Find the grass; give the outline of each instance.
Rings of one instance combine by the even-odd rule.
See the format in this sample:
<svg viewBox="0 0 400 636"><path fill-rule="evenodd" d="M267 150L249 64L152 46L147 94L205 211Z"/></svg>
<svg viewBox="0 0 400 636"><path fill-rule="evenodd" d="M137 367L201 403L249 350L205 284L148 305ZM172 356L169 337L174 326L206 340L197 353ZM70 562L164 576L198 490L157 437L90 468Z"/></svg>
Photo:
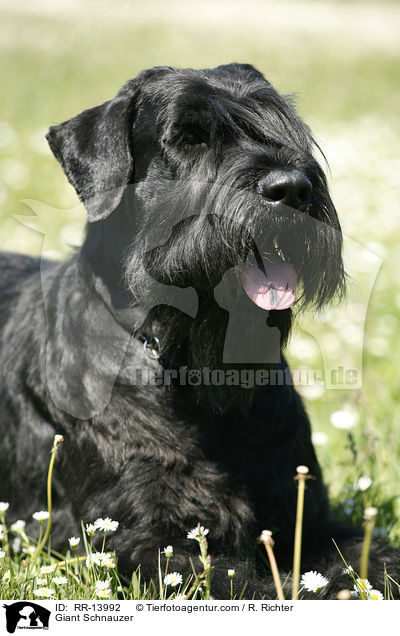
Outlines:
<svg viewBox="0 0 400 636"><path fill-rule="evenodd" d="M200 550L199 558L202 569L198 572L192 567L193 573L185 581L180 573L171 571L170 562L173 557L173 546L166 546L162 551L158 549L158 579L141 582L140 567L131 575L130 585L123 585L118 575L117 554L106 551L107 535L118 530L119 523L108 518L95 520L93 524L82 524L82 542L85 555L78 554L78 547L81 542L81 537L71 537L69 541L70 549L64 556L51 549L52 500L51 496L53 468L58 447L64 439L57 434L51 454L47 480L47 493L48 511L36 511L32 516L40 525L39 536L36 541L26 535L24 520L19 520L8 527L6 520L7 502L0 502L0 598L5 599L104 599L177 599L206 600L211 598L211 577L212 569L206 536L209 530L199 525L188 533L188 539L196 541ZM100 551L94 547L94 536L102 535ZM237 598L233 590L233 583L231 579L231 598ZM234 570L229 577L234 578Z"/></svg>
<svg viewBox="0 0 400 636"><path fill-rule="evenodd" d="M141 3L116 0L111 4L100 1L47 3L31 0L12 5L0 0L1 42L4 61L0 68L0 85L3 89L0 118L0 234L4 248L39 254L45 246L46 254L63 258L80 239L85 215L56 161L50 155L43 136L46 128L114 95L124 81L142 69L157 64L203 67L236 60L253 63L283 92L296 92L299 111L311 126L329 161L331 188L345 234L349 289L347 301L322 315L302 315L288 347L288 357L292 367L327 372L340 366L357 372L357 389L343 383L335 388L298 384L312 421L316 447L337 516L361 524L365 508L376 506L379 512L374 532L400 544L400 512L398 486L400 479L400 391L397 372L400 367L399 312L400 308L398 235L400 229L399 200L400 138L398 76L400 48L396 26L400 16L400 6L391 2L290 2L234 1L211 5L197 0ZM43 552L27 575L22 556L12 554L10 584L0 593L18 598L33 587L41 566L54 558ZM70 582L62 594L93 595L91 573L85 574L85 564L75 564L72 552L60 571ZM354 415L350 429L332 426L331 414L343 410ZM162 594L144 587L138 575L124 594ZM113 599L119 582L109 573L113 581ZM14 215L32 215L21 223ZM99 568L95 576L102 577L107 573Z"/></svg>
<svg viewBox="0 0 400 636"><path fill-rule="evenodd" d="M52 484L54 464L58 448L63 442L62 435L56 435L50 457L47 479L47 511L33 512L33 518L40 524L39 535L36 541L25 534L25 520L19 520L8 526L5 516L10 503L0 501L0 598L11 600L57 599L158 600L211 600L213 567L212 557L208 552L207 536L210 531L199 524L187 534L187 539L198 543L201 568L195 568L191 560L192 574L184 580L180 573L172 570L174 550L171 545L158 549L158 578L145 581L141 580L140 566L132 575L129 585L123 584L118 574L118 554L106 550L107 535L118 531L119 521L100 518L86 525L81 523L83 554L77 550L81 542L81 537L69 537L70 550L64 555L51 549L52 502ZM264 530L258 540L265 546L274 581L277 599L284 600L290 596L291 586L291 600L301 600L315 594L322 598L323 589L330 581L322 574L314 571L304 572L300 580L304 493L309 470L307 466L298 466L296 478L298 482L298 496L292 573L286 576L283 586L273 551L274 543L271 531ZM352 565L346 562L336 546L345 566L344 572L353 584L353 593L349 590L342 591L359 600L393 600L393 588L400 592L400 585L384 570L384 594L379 590L373 590L368 580L368 565L372 534L378 512L375 507L364 509L364 538L360 563L360 577ZM230 600L242 599L246 589L246 583L241 590L234 590L235 569L227 569L226 574L230 587ZM262 598L272 598L270 591Z"/></svg>

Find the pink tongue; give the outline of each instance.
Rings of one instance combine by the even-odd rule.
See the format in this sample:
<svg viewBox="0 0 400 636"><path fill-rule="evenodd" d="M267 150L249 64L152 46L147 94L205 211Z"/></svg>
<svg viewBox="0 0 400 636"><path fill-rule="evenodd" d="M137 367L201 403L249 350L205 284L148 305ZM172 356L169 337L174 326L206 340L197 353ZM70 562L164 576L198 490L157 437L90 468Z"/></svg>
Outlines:
<svg viewBox="0 0 400 636"><path fill-rule="evenodd" d="M291 306L295 299L295 292L297 280L297 276L293 267L285 262L279 256L275 255L268 260L263 258L263 263L266 274L265 276L263 272L257 265L253 265L242 273L241 280L244 290L249 297L256 305L265 310L280 310L285 309Z"/></svg>

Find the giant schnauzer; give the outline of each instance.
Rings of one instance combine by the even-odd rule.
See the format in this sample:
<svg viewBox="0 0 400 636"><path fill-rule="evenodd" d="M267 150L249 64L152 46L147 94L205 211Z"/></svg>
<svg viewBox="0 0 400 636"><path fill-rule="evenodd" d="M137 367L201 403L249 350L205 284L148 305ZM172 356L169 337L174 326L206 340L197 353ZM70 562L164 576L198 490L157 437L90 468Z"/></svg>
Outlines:
<svg viewBox="0 0 400 636"><path fill-rule="evenodd" d="M315 157L316 145L308 128L296 113L289 97L279 95L261 73L247 64L230 64L203 71L156 67L127 82L113 99L50 129L47 137L51 148L88 211L88 225L83 246L67 262L57 263L15 254L1 255L1 414L0 497L10 499L13 518L24 518L46 505L43 481L55 432L64 436L55 467L53 546L60 547L84 523L108 515L121 523L110 544L116 549L121 571L127 574L140 565L145 576L155 575L157 547L174 544L174 568L187 571L194 546L185 534L199 522L209 528L209 546L212 557L214 595L224 596L227 567L236 568L237 576L250 580L249 593L267 591L257 560L257 538L263 529L273 530L279 563L290 568L297 491L294 477L298 464L308 465L311 475L305 495L304 558L311 567L336 573L337 588L349 586L346 578L340 579L340 557L334 562L333 536L352 559L359 553L352 531L334 524L311 438L309 421L281 352L289 333L293 313L308 303L317 308L343 291L342 234L323 171Z"/></svg>

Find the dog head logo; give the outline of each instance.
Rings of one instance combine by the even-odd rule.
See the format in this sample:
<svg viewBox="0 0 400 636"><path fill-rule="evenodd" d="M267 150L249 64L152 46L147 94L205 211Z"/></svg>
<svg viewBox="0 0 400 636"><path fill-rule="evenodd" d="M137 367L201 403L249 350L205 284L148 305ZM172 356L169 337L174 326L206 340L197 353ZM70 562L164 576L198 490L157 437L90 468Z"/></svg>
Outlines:
<svg viewBox="0 0 400 636"><path fill-rule="evenodd" d="M27 601L21 601L3 606L6 612L6 624L7 632L13 634L16 629L48 629L50 616L51 612L45 608L33 602Z"/></svg>

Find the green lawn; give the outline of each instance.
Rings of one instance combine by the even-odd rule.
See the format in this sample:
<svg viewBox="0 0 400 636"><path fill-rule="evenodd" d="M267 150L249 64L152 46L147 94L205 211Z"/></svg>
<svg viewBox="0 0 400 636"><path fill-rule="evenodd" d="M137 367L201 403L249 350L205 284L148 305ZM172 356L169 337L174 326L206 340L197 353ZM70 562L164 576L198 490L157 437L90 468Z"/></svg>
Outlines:
<svg viewBox="0 0 400 636"><path fill-rule="evenodd" d="M233 61L247 61L257 66L280 91L297 94L298 109L311 126L329 161L331 187L346 237L346 259L350 277L348 302L323 316L304 316L294 334L287 354L294 368L333 369L340 365L357 372L361 388L312 389L300 386L313 424L317 449L338 514L359 522L366 504L379 507L378 531L400 543L399 485L400 481L400 388L399 284L400 258L399 254L400 94L398 89L400 4L394 2L242 1L200 2L196 0L163 2L154 0L145 3L125 0L76 2L64 0L11 3L0 0L2 63L0 67L1 104L0 119L0 232L2 248L38 253L42 250L41 234L26 223L46 233L45 251L61 258L81 236L85 214L43 139L47 127L113 96L121 85L142 69L157 64L202 67ZM331 424L331 414L343 410L354 415L352 429L340 429ZM28 200L39 218L21 223L12 216L32 214L23 200ZM359 489L358 478L367 476L373 481L366 490Z"/></svg>

